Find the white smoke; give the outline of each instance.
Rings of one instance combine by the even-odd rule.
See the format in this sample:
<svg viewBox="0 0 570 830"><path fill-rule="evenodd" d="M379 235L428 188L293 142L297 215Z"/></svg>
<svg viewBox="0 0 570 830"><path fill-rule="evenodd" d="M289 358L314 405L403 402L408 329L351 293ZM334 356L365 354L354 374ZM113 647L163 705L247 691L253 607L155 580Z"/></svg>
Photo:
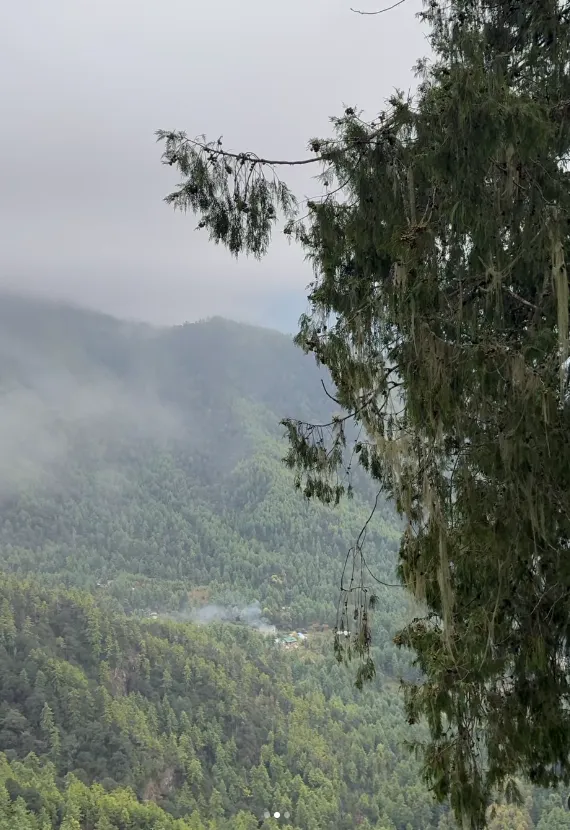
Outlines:
<svg viewBox="0 0 570 830"><path fill-rule="evenodd" d="M263 616L261 606L258 601L243 607L233 606L226 606L215 604L210 604L194 610L190 615L190 619L195 622L201 624L207 624L215 622L226 622L241 623L262 633L268 635L276 634L276 627L273 625Z"/></svg>

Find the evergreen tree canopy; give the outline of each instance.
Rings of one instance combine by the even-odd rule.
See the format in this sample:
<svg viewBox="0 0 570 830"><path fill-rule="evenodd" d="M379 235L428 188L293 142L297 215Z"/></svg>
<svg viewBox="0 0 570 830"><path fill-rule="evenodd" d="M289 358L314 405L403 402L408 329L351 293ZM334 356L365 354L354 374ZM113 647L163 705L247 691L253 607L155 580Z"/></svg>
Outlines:
<svg viewBox="0 0 570 830"><path fill-rule="evenodd" d="M287 421L290 441L289 461L307 495L336 502L349 487L350 464L354 457L395 501L407 524L400 551L400 578L427 607L426 614L402 631L397 641L414 649L425 680L405 689L409 720L427 717L432 740L424 748L425 773L438 798L448 797L464 828L484 828L486 807L497 788L514 796L514 774L522 772L538 785L549 786L570 778L569 644L570 592L570 408L568 404L569 290L565 258L570 240L568 155L570 146L570 9L560 0L429 0L421 17L429 25L433 60L418 63L420 83L413 100L396 94L385 112L369 124L350 108L334 122L334 138L311 141L312 161L322 165L325 196L308 204L308 216L298 220L295 200L276 172L281 164L178 133L160 132L166 163L177 166L184 181L167 199L176 207L195 211L213 239L237 253L264 254L279 216L287 218L286 233L296 237L315 266L308 314L301 319L297 343L330 370L342 414L327 426ZM366 568L360 543L354 549L356 564L341 605L355 605L358 629L349 647L359 652L369 675ZM356 422L355 441L345 427Z"/></svg>

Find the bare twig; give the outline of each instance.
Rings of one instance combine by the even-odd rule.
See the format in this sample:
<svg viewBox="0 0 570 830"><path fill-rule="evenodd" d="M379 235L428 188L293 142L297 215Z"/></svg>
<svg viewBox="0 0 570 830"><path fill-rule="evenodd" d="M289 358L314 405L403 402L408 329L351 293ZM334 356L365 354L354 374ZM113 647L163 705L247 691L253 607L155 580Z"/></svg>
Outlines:
<svg viewBox="0 0 570 830"><path fill-rule="evenodd" d="M376 495L373 507L369 515L359 533L354 546L350 548L347 554L341 577L341 582L340 587L342 592L350 592L355 590L354 583L354 559L356 555L360 555L364 567L375 582L378 584L388 588L404 588L403 583L389 583L382 580L371 571L364 557L363 548L366 538L368 527L374 516L378 507L378 502L382 492L380 489ZM351 577L350 587L344 587L344 579L349 559L351 554L353 555L353 573ZM356 588L356 590L363 590L366 586L359 584Z"/></svg>
<svg viewBox="0 0 570 830"><path fill-rule="evenodd" d="M351 11L358 14L363 15L377 15L391 10L403 4L407 0L399 0L394 4L376 11L364 11L356 9L351 7Z"/></svg>
<svg viewBox="0 0 570 830"><path fill-rule="evenodd" d="M290 423L294 423L300 427L304 427L312 432L316 430L321 430L330 428L344 423L352 419L368 407L373 401L376 395L373 391L356 409L349 411L346 415L336 417L327 423L313 424L295 419L284 419Z"/></svg>
<svg viewBox="0 0 570 830"><path fill-rule="evenodd" d="M321 378L321 384L325 393L327 396L329 398L335 403L340 406L342 406L341 402L339 400L329 393L323 380Z"/></svg>
<svg viewBox="0 0 570 830"><path fill-rule="evenodd" d="M280 166L294 166L312 164L322 160L320 156L306 159L296 160L273 160L259 157L255 154L251 152L240 152L236 153L222 149L197 140L198 139L191 139L182 134L171 136L182 144L192 145L206 152L207 154L224 158L231 158L246 162L252 162L259 165ZM164 163L169 164L177 163L175 154L171 159L167 159ZM158 133L159 140L170 137L166 134Z"/></svg>
<svg viewBox="0 0 570 830"><path fill-rule="evenodd" d="M521 303L530 308L536 311L538 310L538 307L533 303L527 300L521 296L513 290L503 285L505 292Z"/></svg>

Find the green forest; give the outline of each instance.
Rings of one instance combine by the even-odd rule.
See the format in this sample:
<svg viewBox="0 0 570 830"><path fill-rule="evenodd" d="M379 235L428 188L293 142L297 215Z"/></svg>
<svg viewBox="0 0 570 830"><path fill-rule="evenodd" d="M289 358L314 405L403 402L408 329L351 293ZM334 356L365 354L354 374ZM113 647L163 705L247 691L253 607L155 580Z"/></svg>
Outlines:
<svg viewBox="0 0 570 830"><path fill-rule="evenodd" d="M392 507L382 501L369 523L365 547L369 586L378 599L373 615L375 678L360 691L355 686L355 665L336 662L333 646L338 596L347 552L370 515L376 496L369 482L353 474L354 498L336 508L307 504L282 461L286 448L281 417L330 418L335 406L326 393L328 379L284 335L219 319L165 329L128 324L94 313L6 296L0 306L0 535L3 577L0 586L0 830L242 830L287 826L295 830L449 830L456 827L446 805L437 804L420 777L420 764L408 744L425 739L424 726L406 723L399 682L418 677L407 652L394 646L393 635L416 612L412 601L397 584L395 567L401 529ZM534 789L522 783L521 805L493 804L488 825L491 830L563 830L570 827L567 792ZM290 651L265 632L273 625L278 635L306 632Z"/></svg>

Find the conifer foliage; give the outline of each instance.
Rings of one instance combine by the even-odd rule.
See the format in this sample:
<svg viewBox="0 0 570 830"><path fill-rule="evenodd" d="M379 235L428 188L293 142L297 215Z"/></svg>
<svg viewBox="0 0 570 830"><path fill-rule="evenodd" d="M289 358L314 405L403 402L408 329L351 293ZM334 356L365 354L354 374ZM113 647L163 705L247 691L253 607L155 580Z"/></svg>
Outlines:
<svg viewBox="0 0 570 830"><path fill-rule="evenodd" d="M285 214L285 231L299 241L315 266L309 297L311 312L301 319L297 343L329 369L342 413L326 426L286 421L290 442L288 460L306 494L333 503L349 490L349 469L355 458L393 499L407 523L400 551L400 577L428 610L398 635L398 643L414 649L424 680L405 689L409 722L427 717L431 738L424 748L425 774L439 799L449 798L463 828L484 828L487 804L498 789L515 798L514 776L523 772L533 783L547 787L570 777L569 643L570 595L570 500L569 289L566 259L570 241L568 156L570 148L570 8L558 0L429 0L421 16L429 28L434 60L418 63L419 88L412 100L396 94L386 111L369 124L352 108L334 121L333 139L311 141L311 160L322 167L326 195L308 205L308 217L298 218L295 199L277 174L280 162L225 151L221 145L189 140L184 133L160 133L166 163L176 165L185 178L168 200L176 207L195 210L215 241L238 253L264 254L277 221ZM363 577L347 587L346 600L355 597L358 630L347 646L367 663L369 643L366 568L360 568ZM358 544L353 553L362 566L363 551Z"/></svg>

